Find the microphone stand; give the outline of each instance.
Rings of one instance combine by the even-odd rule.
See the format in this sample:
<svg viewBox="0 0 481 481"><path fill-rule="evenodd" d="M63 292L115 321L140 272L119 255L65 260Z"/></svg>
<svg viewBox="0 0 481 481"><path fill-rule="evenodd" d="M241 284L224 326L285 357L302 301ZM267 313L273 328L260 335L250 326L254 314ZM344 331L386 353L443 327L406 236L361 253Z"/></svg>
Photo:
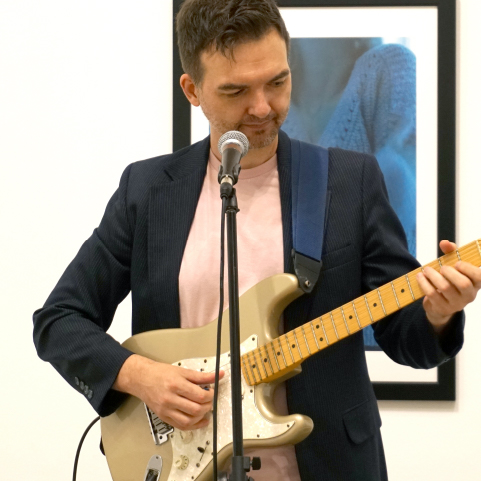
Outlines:
<svg viewBox="0 0 481 481"><path fill-rule="evenodd" d="M221 198L226 198L227 234L228 271L229 303L231 380L232 412L233 442L232 472L229 478L221 474L218 480L241 481L254 481L246 474L251 468L250 458L244 456L243 444L242 399L240 352L239 302L238 278L237 243L237 229L236 216L238 211L236 191L228 180L220 185Z"/></svg>

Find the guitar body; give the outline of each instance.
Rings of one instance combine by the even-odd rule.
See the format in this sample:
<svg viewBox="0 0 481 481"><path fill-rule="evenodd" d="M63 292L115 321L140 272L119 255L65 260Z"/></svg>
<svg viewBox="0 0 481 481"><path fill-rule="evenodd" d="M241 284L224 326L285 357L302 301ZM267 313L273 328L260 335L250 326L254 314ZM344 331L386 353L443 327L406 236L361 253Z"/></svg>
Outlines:
<svg viewBox="0 0 481 481"><path fill-rule="evenodd" d="M156 439L152 429L160 420L150 417L143 402L134 397L129 397L115 413L101 420L102 440L113 481L144 481L151 469L152 480L165 481L182 481L186 480L205 481L212 479L212 421L207 428L186 432L160 424L160 433ZM243 432L245 448L273 447L300 442L312 431L313 425L311 418L300 415L282 416L275 412L273 405L273 394L278 384L301 371L298 363L272 382L250 386L243 377ZM240 299L240 323L241 355L278 337L279 319L286 306L302 294L295 275L281 274L266 279L247 291ZM217 325L217 319L201 328L160 330L141 333L130 338L123 345L133 352L157 361L208 372L214 371ZM227 309L223 316L221 368L227 372L219 387L218 424L218 458L220 467L228 461L232 454L232 431L230 370L229 355L229 313Z"/></svg>

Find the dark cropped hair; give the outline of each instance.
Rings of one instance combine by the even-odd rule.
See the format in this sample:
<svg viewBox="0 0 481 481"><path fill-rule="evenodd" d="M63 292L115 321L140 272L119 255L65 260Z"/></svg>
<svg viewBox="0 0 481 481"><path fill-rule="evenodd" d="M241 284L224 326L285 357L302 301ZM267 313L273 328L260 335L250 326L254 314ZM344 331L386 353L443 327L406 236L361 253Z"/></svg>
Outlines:
<svg viewBox="0 0 481 481"><path fill-rule="evenodd" d="M200 58L202 52L211 48L222 53L224 56L232 58L233 48L246 41L259 40L273 28L277 30L286 43L287 50L289 51L290 41L289 35L275 0L185 0L176 18L176 30L181 61L184 72L190 75L194 83L198 84L202 82L204 72Z"/></svg>

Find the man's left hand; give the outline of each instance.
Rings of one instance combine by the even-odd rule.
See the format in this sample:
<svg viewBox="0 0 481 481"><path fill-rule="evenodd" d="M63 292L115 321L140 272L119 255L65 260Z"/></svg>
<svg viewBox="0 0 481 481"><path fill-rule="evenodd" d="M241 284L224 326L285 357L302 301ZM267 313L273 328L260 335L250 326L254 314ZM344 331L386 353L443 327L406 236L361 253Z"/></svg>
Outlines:
<svg viewBox="0 0 481 481"><path fill-rule="evenodd" d="M478 291L481 287L481 269L462 261L458 261L453 267L449 266L442 266L439 272L429 267L424 267L424 272L420 272L417 276L417 280L425 295L423 305L428 319L437 333L440 335L455 313L461 311L469 303L475 299ZM440 248L445 255L457 249L457 245L444 239L440 244Z"/></svg>

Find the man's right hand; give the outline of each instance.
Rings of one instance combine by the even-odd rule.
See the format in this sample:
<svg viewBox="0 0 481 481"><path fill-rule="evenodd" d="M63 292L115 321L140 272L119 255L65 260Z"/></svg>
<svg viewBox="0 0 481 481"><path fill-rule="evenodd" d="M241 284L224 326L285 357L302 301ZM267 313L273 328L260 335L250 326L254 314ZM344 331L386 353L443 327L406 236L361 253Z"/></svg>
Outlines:
<svg viewBox="0 0 481 481"><path fill-rule="evenodd" d="M143 401L160 419L176 428L183 430L192 430L208 426L213 404L214 389L205 390L202 386L214 383L215 374L199 372L167 364L156 362L133 353L126 361L122 367L113 386L114 389L137 397ZM221 370L220 379L225 374Z"/></svg>

